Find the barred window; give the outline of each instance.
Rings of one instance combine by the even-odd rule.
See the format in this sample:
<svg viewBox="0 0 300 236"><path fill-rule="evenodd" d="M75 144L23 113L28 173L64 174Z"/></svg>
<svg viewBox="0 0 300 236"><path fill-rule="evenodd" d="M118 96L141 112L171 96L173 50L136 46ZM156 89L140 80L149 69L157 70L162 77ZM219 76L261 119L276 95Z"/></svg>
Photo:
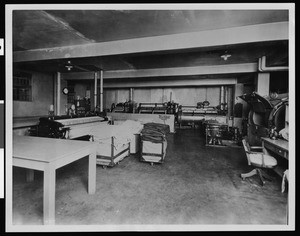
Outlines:
<svg viewBox="0 0 300 236"><path fill-rule="evenodd" d="M22 72L20 72L13 75L13 100L22 101L32 101L32 87L31 74Z"/></svg>

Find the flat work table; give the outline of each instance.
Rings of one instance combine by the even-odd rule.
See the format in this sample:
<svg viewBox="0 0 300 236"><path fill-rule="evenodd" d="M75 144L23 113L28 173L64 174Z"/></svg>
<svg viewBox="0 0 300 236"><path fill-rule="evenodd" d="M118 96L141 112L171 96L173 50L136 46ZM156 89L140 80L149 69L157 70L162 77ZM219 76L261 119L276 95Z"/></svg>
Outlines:
<svg viewBox="0 0 300 236"><path fill-rule="evenodd" d="M13 135L13 166L27 168L33 170L39 170L44 172L44 183L43 204L44 224L55 224L55 193L56 169L57 169L84 157L89 156L88 173L88 194L95 194L96 184L96 150L95 145L93 142L73 140L58 139Z"/></svg>
<svg viewBox="0 0 300 236"><path fill-rule="evenodd" d="M262 145L264 149L265 153L269 154L268 153L268 150L270 150L275 153L288 160L289 159L288 156L289 151L288 144L289 144L288 141L280 139L274 140L273 140L269 138L262 138Z"/></svg>
<svg viewBox="0 0 300 236"><path fill-rule="evenodd" d="M272 156L273 154L274 153L283 158L287 160L289 159L289 142L285 140L281 139L273 140L269 138L262 138L262 142L263 150L264 153ZM284 173L285 169L280 166L277 165L274 169L274 171L282 177Z"/></svg>

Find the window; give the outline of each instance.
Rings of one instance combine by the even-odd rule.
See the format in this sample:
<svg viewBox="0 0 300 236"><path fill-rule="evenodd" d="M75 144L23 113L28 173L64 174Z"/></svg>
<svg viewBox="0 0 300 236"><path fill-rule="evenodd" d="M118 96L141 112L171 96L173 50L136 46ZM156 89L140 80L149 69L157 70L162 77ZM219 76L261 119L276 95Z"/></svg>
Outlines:
<svg viewBox="0 0 300 236"><path fill-rule="evenodd" d="M288 71L278 71L274 72L271 72L270 75L270 92L276 92L277 94L288 93L289 91L289 76Z"/></svg>
<svg viewBox="0 0 300 236"><path fill-rule="evenodd" d="M13 79L13 100L22 101L32 101L32 95L31 78L31 74L30 74L22 72L14 74Z"/></svg>

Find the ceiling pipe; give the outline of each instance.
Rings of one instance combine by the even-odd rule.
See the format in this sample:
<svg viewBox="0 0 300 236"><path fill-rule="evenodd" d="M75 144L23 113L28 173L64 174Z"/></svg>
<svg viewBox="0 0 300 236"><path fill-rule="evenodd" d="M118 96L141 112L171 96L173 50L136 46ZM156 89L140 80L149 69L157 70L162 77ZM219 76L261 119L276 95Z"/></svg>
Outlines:
<svg viewBox="0 0 300 236"><path fill-rule="evenodd" d="M103 112L103 70L100 70L100 112Z"/></svg>
<svg viewBox="0 0 300 236"><path fill-rule="evenodd" d="M60 115L60 111L61 97L61 73L59 72L57 72L56 83L57 88L56 101L57 102L56 107L56 114L59 115Z"/></svg>
<svg viewBox="0 0 300 236"><path fill-rule="evenodd" d="M98 73L96 72L94 72L94 107L96 112L97 106L97 81Z"/></svg>
<svg viewBox="0 0 300 236"><path fill-rule="evenodd" d="M281 71L288 70L288 66L283 66L271 67L267 67L266 64L266 56L261 56L263 57L259 58L258 65L258 70L261 72L279 71Z"/></svg>

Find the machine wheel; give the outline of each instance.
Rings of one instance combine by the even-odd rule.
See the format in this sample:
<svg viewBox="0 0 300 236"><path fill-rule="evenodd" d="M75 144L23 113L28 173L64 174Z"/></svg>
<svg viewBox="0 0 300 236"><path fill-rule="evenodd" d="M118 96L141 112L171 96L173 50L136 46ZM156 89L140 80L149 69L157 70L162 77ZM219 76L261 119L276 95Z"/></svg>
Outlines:
<svg viewBox="0 0 300 236"><path fill-rule="evenodd" d="M155 164L152 162L149 164L152 166Z"/></svg>

